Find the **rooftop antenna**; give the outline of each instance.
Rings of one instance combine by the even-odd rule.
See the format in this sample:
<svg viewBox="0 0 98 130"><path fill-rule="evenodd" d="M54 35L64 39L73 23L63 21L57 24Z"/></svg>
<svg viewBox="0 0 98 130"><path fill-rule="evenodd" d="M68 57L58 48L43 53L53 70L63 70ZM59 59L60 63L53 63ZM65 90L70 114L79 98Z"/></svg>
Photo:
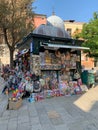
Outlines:
<svg viewBox="0 0 98 130"><path fill-rule="evenodd" d="M55 15L54 6L52 8L52 15Z"/></svg>

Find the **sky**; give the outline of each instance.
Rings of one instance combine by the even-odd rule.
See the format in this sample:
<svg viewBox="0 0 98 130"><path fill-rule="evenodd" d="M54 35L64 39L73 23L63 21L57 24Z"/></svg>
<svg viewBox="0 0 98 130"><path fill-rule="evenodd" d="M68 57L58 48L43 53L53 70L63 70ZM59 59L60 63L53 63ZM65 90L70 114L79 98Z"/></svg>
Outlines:
<svg viewBox="0 0 98 130"><path fill-rule="evenodd" d="M34 5L33 3L33 7L37 7L34 9L35 13L47 15L47 17L51 16L54 9L55 14L61 18L61 19L66 20L74 20L78 22L89 22L90 19L93 18L93 14L94 12L98 12L98 0L35 0Z"/></svg>

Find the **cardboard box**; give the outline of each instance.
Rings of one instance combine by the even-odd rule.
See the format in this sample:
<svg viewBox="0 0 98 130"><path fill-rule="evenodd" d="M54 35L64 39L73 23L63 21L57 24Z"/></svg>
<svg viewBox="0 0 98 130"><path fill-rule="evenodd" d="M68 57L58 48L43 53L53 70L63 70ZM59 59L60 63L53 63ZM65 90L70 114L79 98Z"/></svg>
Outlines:
<svg viewBox="0 0 98 130"><path fill-rule="evenodd" d="M8 102L8 109L11 110L15 110L19 109L22 105L22 99L20 99L16 101L10 100Z"/></svg>

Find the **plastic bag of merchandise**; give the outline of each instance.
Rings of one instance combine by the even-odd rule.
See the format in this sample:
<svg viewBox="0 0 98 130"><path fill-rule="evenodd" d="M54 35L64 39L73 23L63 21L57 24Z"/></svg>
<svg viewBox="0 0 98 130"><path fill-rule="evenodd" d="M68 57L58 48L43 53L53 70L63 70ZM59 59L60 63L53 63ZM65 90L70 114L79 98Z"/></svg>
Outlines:
<svg viewBox="0 0 98 130"><path fill-rule="evenodd" d="M34 81L33 86L33 92L37 93L42 91L42 89L39 81Z"/></svg>
<svg viewBox="0 0 98 130"><path fill-rule="evenodd" d="M25 90L28 92L33 92L33 84L29 83L27 84L26 85Z"/></svg>
<svg viewBox="0 0 98 130"><path fill-rule="evenodd" d="M73 76L74 79L79 79L80 77L80 73L76 70L74 74L74 78Z"/></svg>
<svg viewBox="0 0 98 130"><path fill-rule="evenodd" d="M77 82L79 86L82 85L82 81L80 77L77 81Z"/></svg>
<svg viewBox="0 0 98 130"><path fill-rule="evenodd" d="M66 82L61 81L59 84L59 87L60 91L64 93L64 95L68 86Z"/></svg>
<svg viewBox="0 0 98 130"><path fill-rule="evenodd" d="M35 93L35 99L36 101L43 100L44 99L44 95L43 92L39 92L41 93Z"/></svg>
<svg viewBox="0 0 98 130"><path fill-rule="evenodd" d="M75 94L82 94L82 90L81 90L80 86L76 86L74 89Z"/></svg>
<svg viewBox="0 0 98 130"><path fill-rule="evenodd" d="M83 84L81 85L80 86L80 87L82 91L83 92L87 92L88 91L88 87L84 84Z"/></svg>
<svg viewBox="0 0 98 130"><path fill-rule="evenodd" d="M40 79L40 84L43 88L45 85L45 80L44 79Z"/></svg>
<svg viewBox="0 0 98 130"><path fill-rule="evenodd" d="M47 90L46 92L46 96L47 98L51 98L52 96L52 90Z"/></svg>
<svg viewBox="0 0 98 130"><path fill-rule="evenodd" d="M35 102L35 94L33 92L28 99L28 100L30 103Z"/></svg>
<svg viewBox="0 0 98 130"><path fill-rule="evenodd" d="M25 90L25 86L26 86L25 82L21 82L18 87L19 91L22 92Z"/></svg>

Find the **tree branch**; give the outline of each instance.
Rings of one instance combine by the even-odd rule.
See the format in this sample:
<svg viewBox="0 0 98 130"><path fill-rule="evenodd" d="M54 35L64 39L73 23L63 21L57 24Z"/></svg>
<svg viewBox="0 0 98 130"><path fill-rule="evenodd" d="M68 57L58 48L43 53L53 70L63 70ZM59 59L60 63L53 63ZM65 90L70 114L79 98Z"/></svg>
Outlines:
<svg viewBox="0 0 98 130"><path fill-rule="evenodd" d="M10 47L7 36L7 29L5 28L3 28L3 30L5 42L8 46L10 49Z"/></svg>

